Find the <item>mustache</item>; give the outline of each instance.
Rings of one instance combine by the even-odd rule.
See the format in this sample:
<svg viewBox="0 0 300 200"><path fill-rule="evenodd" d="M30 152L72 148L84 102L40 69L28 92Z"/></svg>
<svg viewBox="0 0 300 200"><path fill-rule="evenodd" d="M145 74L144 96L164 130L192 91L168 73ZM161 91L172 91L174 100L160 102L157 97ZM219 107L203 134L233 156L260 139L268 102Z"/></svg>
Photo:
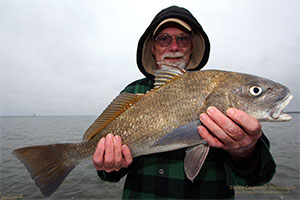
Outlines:
<svg viewBox="0 0 300 200"><path fill-rule="evenodd" d="M184 54L180 52L170 53L172 52L168 52L162 55L162 60L164 60L166 58L177 58L184 57Z"/></svg>

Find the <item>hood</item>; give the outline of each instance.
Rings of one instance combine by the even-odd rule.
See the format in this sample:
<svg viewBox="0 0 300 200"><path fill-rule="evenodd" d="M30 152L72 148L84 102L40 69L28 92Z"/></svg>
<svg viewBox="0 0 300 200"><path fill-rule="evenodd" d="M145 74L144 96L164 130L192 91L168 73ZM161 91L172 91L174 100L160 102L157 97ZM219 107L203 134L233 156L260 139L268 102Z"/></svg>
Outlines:
<svg viewBox="0 0 300 200"><path fill-rule="evenodd" d="M188 24L192 29L194 41L193 46L194 49L188 65L186 68L187 70L192 71L199 70L204 67L208 60L209 56L210 49L210 45L209 40L206 34L197 20L187 9L181 7L175 6L171 6L161 11L155 16L153 20L143 34L140 39L138 43L137 56L137 64L140 71L148 78L152 80L154 79L154 70L158 68L155 62L155 59L152 54L151 47L152 43L151 42L153 34L159 24L166 19L172 18L176 18L181 20Z"/></svg>

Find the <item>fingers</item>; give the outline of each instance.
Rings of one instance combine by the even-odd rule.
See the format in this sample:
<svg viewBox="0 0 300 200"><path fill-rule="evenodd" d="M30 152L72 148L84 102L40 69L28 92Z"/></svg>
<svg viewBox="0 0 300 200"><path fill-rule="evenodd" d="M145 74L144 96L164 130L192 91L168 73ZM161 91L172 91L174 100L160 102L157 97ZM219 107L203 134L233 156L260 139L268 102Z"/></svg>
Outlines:
<svg viewBox="0 0 300 200"><path fill-rule="evenodd" d="M261 132L261 125L258 120L250 116L244 112L235 108L231 108L227 110L227 115L234 121L243 127L244 129L248 134L255 135Z"/></svg>
<svg viewBox="0 0 300 200"><path fill-rule="evenodd" d="M95 152L93 156L93 161L94 165L97 170L104 170L107 172L118 171L122 168L124 167L128 167L132 162L132 158L130 150L127 145L122 145L122 141L120 136L115 136L112 134L108 134L106 137L101 139L98 143Z"/></svg>
<svg viewBox="0 0 300 200"><path fill-rule="evenodd" d="M123 158L122 154L121 145L122 145L121 138L120 136L115 136L114 145L114 166L116 171L120 170L122 167Z"/></svg>
<svg viewBox="0 0 300 200"><path fill-rule="evenodd" d="M122 147L122 151L124 158L123 167L125 167L125 168L129 166L132 162L133 161L131 153L129 147L127 145L123 145Z"/></svg>
<svg viewBox="0 0 300 200"><path fill-rule="evenodd" d="M212 136L204 126L199 126L198 129L198 131L202 138L205 139L208 144L213 147L219 148L223 148L224 146L225 145L221 142L216 137Z"/></svg>
<svg viewBox="0 0 300 200"><path fill-rule="evenodd" d="M224 114L214 107L209 107L207 110L207 114L205 113L201 114L200 117L201 122L213 133L222 141L226 143L231 145L237 141L242 140L245 135L244 136L244 131L236 124L230 119L224 115Z"/></svg>
<svg viewBox="0 0 300 200"><path fill-rule="evenodd" d="M222 148L228 151L237 151L241 152L256 143L257 139L261 136L262 132L260 123L255 119L250 116L244 112L237 109L228 109L227 113L228 117L214 107L210 107L207 109L207 113L203 113L199 116L201 121L204 126L198 127L198 131L202 138L206 140L208 144L214 147Z"/></svg>
<svg viewBox="0 0 300 200"><path fill-rule="evenodd" d="M95 151L93 155L93 161L94 165L97 170L103 170L104 165L103 154L104 156L105 142L105 138L102 138L98 143Z"/></svg>
<svg viewBox="0 0 300 200"><path fill-rule="evenodd" d="M108 134L106 137L105 143L105 147L104 162L104 169L108 171L108 172L112 171L112 170L114 166L114 157L115 159L114 152L114 136L112 134Z"/></svg>

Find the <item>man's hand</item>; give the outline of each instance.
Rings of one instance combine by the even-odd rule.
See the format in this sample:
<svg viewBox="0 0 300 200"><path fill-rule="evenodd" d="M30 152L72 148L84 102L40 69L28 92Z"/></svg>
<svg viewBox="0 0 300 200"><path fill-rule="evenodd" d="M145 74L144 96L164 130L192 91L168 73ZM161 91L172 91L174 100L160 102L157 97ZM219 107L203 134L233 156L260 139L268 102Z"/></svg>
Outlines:
<svg viewBox="0 0 300 200"><path fill-rule="evenodd" d="M127 168L132 162L132 156L130 150L127 145L122 145L121 137L119 136L114 136L113 134L109 134L105 137L107 138L102 138L98 143L95 151L93 155L93 161L94 165L97 170L103 170L107 172L118 171L122 168Z"/></svg>
<svg viewBox="0 0 300 200"><path fill-rule="evenodd" d="M234 158L247 158L251 159L251 156L253 156L256 146L257 140L262 136L262 132L260 123L255 119L244 112L240 110L233 108L228 109L227 112L228 117L221 113L216 107L210 107L207 109L207 113L202 113L200 116L200 121L206 126L199 126L198 131L202 138L205 139L210 146L218 148L222 148L230 154Z"/></svg>

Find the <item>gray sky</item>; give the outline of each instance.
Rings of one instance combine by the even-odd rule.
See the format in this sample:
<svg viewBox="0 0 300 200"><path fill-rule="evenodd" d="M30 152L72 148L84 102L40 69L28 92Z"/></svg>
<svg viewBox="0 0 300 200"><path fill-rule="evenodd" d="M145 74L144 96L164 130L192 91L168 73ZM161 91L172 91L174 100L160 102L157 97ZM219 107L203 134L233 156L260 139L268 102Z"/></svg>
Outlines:
<svg viewBox="0 0 300 200"><path fill-rule="evenodd" d="M143 77L136 67L136 51L138 40L154 17L160 10L171 5L177 5L185 7L193 13L208 34L211 44L210 60L204 69L219 69L249 73L265 77L281 83L290 88L294 98L285 111L299 111L300 41L300 4L298 0L190 0L186 1L166 0L153 0L149 1L131 0L112 0L108 1L86 0L77 1L45 0L0 0L0 46L1 110L0 115L55 115L98 115L106 106L126 85L135 80Z"/></svg>

